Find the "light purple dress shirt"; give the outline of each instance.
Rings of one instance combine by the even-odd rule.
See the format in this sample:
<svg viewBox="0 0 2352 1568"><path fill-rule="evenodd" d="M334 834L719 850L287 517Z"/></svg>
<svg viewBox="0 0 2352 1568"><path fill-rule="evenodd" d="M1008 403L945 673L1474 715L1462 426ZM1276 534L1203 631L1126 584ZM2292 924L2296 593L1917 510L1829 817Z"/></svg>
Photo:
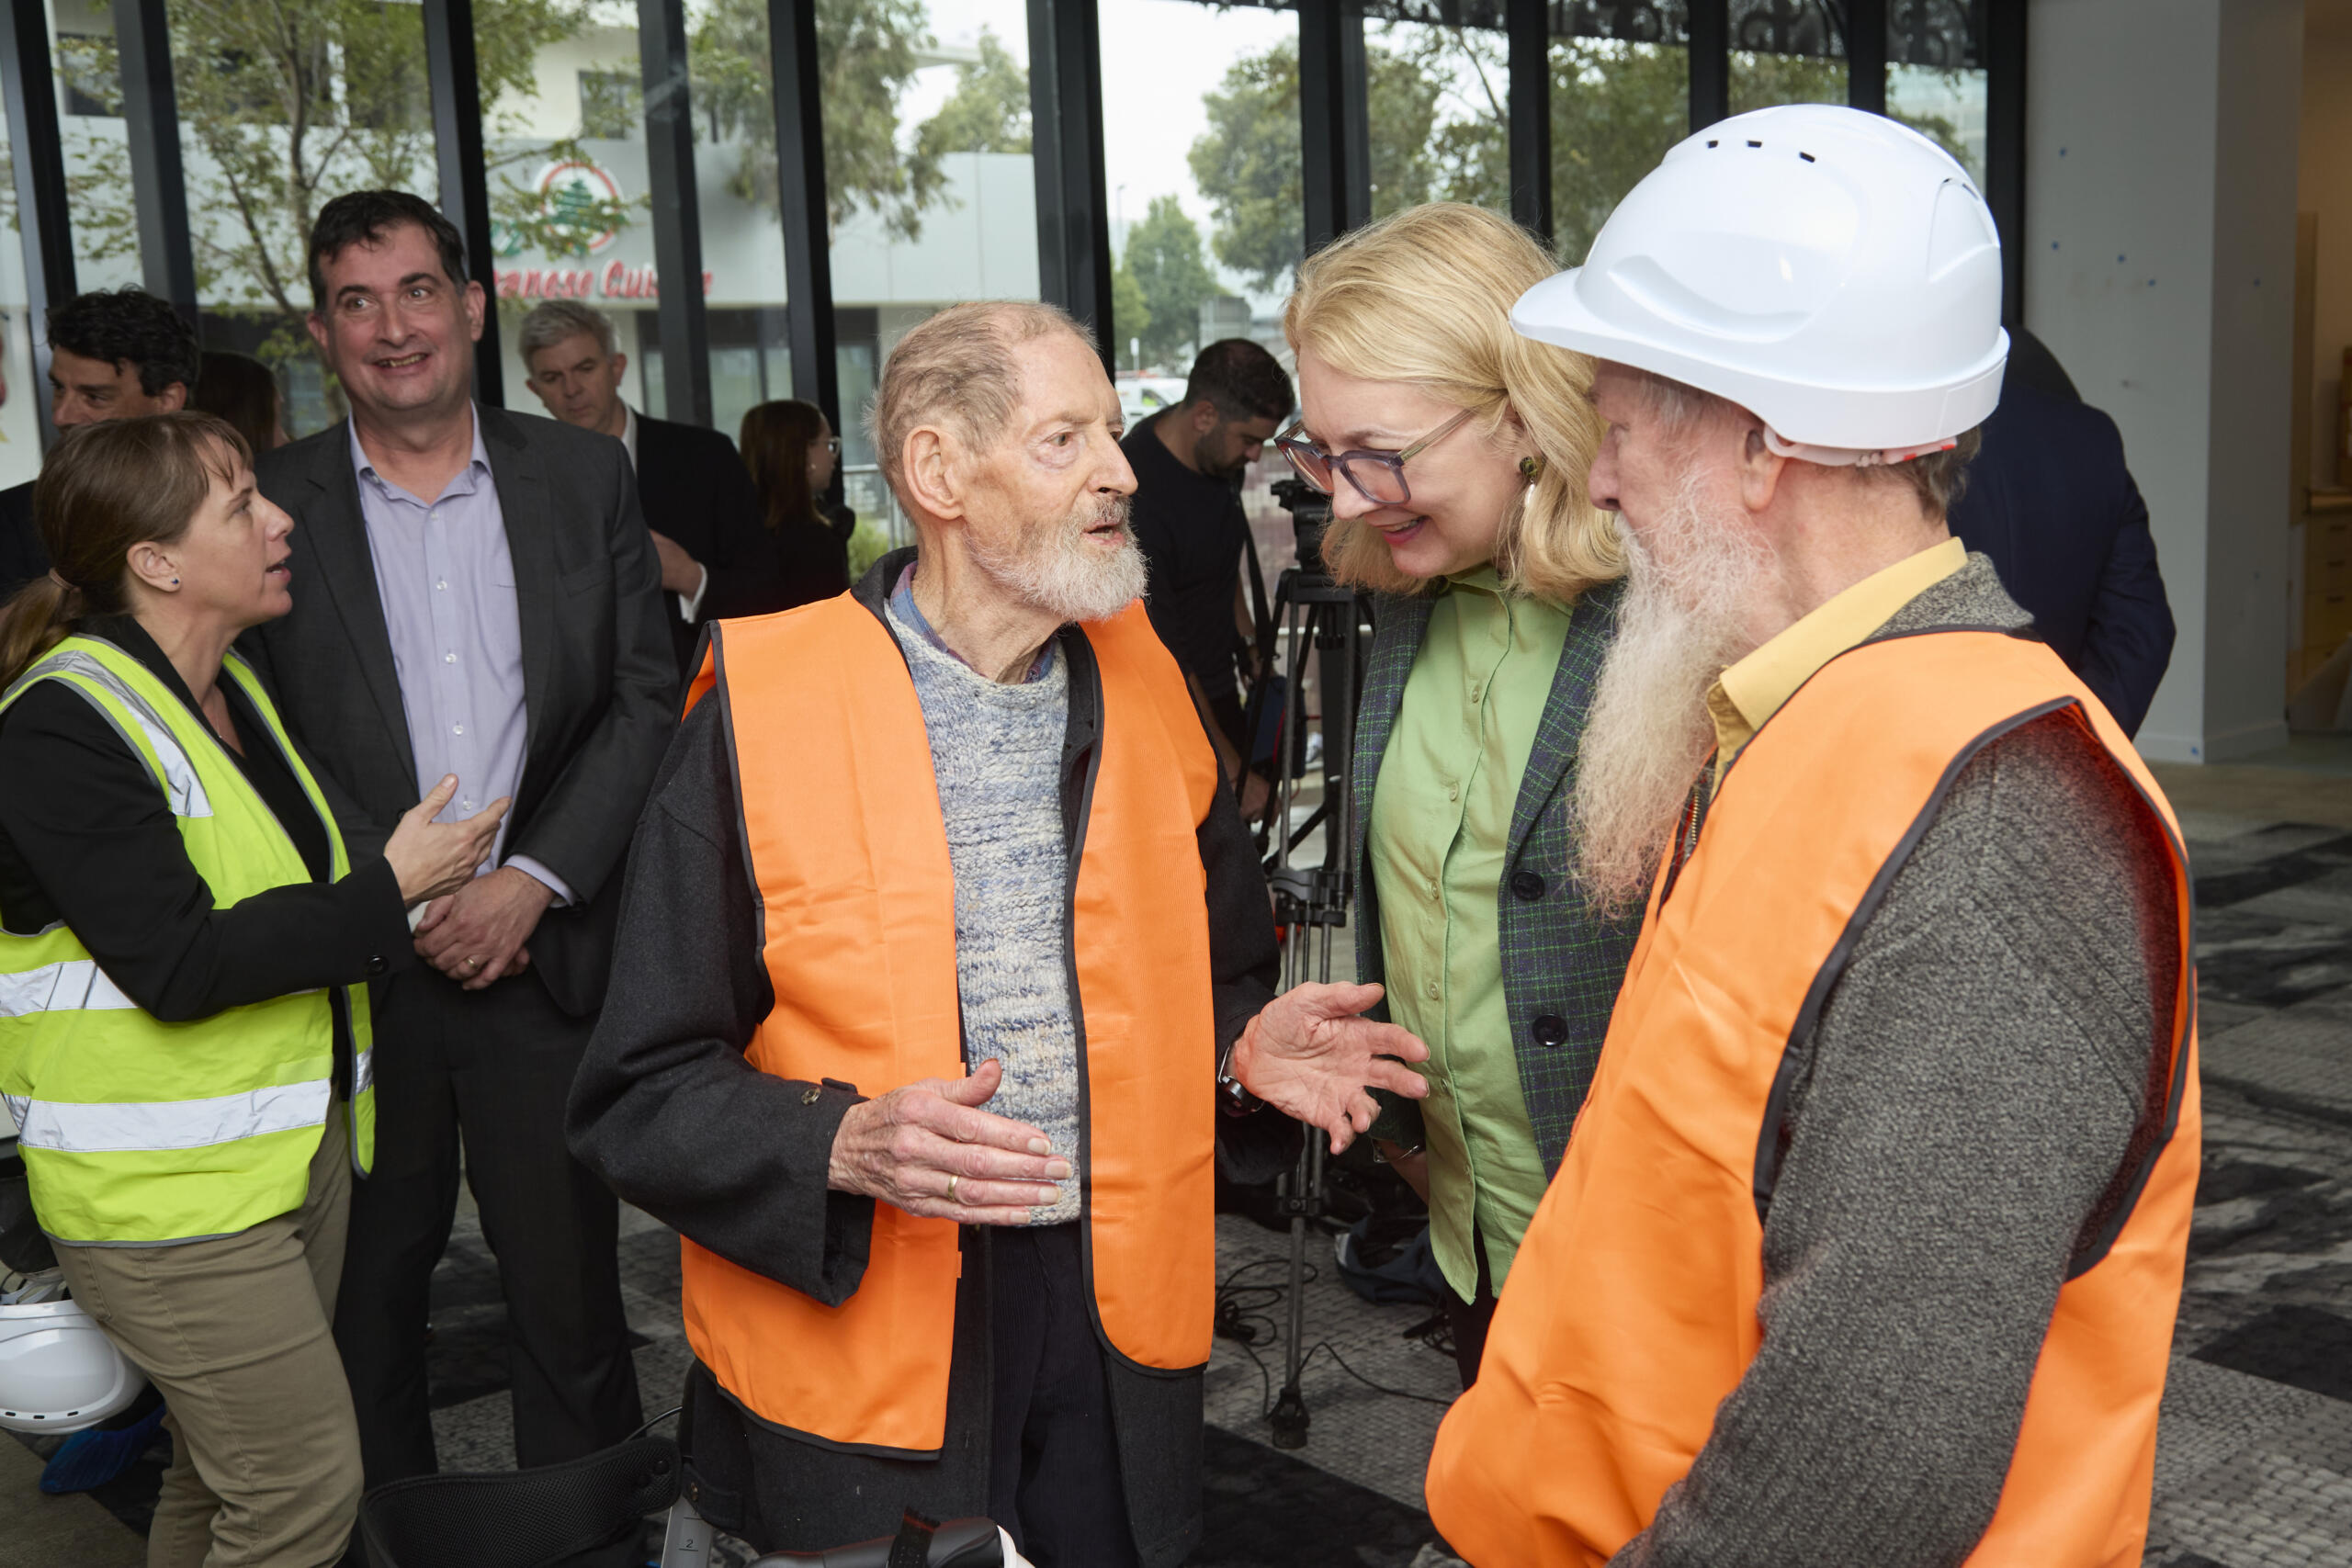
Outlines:
<svg viewBox="0 0 2352 1568"><path fill-rule="evenodd" d="M459 780L457 796L437 819L447 821L472 816L500 797L515 794L526 761L526 715L515 579L497 491L477 416L470 462L429 503L379 475L351 427L351 447L364 521L413 753L420 797L451 773ZM571 890L559 876L529 856L504 861L551 888L559 903L571 902ZM508 824L502 822L497 843L482 870L500 863Z"/></svg>

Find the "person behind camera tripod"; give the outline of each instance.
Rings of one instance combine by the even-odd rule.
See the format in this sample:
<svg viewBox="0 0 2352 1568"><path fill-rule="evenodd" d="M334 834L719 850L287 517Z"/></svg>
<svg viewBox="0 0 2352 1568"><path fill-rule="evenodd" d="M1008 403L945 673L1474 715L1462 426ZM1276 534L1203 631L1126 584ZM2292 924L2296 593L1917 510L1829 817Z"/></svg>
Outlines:
<svg viewBox="0 0 2352 1568"><path fill-rule="evenodd" d="M1623 559L1607 517L1587 500L1584 480L1601 427L1588 400L1589 363L1533 346L1510 330L1511 303L1555 270L1535 241L1502 218L1463 204L1417 207L1348 236L1305 263L1284 323L1296 355L1304 418L1276 439L1304 479L1332 498L1325 559L1339 579L1374 591L1375 634L1357 722L1353 765L1362 910L1354 922L1360 978L1386 984L1386 1016L1429 1044L1427 1100L1394 1102L1374 1132L1382 1152L1426 1199L1464 1386L1474 1382L1494 1301L1583 1100L1638 922L1593 913L1570 872L1567 822L1577 745L1597 672L1612 639Z"/></svg>
<svg viewBox="0 0 2352 1568"><path fill-rule="evenodd" d="M853 592L778 615L718 623L633 846L610 996L571 1102L572 1147L624 1196L683 1233L683 1313L696 1360L687 1384L686 1435L710 1520L764 1549L817 1550L895 1529L900 1510L993 1517L1042 1568L1176 1563L1201 1531L1202 1386L1215 1300L1213 1167L1217 1073L1346 1145L1375 1114L1366 1085L1419 1093L1418 1041L1359 1016L1377 987L1309 984L1272 998L1275 949L1264 881L1177 665L1147 620L1115 393L1083 332L1053 307L1003 302L951 307L911 331L891 352L872 413L877 452L920 543L885 557Z"/></svg>

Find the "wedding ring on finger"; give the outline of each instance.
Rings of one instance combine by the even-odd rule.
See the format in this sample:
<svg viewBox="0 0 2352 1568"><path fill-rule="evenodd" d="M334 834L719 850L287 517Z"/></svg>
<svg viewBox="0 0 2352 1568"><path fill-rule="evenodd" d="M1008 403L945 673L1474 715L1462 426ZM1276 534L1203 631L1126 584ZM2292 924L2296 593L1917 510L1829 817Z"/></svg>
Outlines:
<svg viewBox="0 0 2352 1568"><path fill-rule="evenodd" d="M959 1178L957 1174L951 1173L949 1177L947 1194L949 1201L960 1204L960 1199L957 1193L957 1189Z"/></svg>

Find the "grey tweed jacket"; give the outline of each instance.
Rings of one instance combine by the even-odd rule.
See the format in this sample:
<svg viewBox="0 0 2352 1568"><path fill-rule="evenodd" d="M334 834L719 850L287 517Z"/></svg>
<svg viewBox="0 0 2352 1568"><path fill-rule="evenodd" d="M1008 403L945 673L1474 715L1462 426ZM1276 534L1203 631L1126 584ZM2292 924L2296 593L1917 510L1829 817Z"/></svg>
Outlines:
<svg viewBox="0 0 2352 1568"><path fill-rule="evenodd" d="M1623 583L1611 583L1586 592L1577 604L1513 811L1507 870L1497 889L1504 987L1523 1100L1548 1176L1556 1170L1590 1081L1640 924L1639 911L1612 920L1596 916L1587 905L1571 872L1568 817L1576 759L1594 685L1613 635ZM1378 982L1385 975L1377 897L1367 839L1375 783L1434 604L1430 598L1381 595L1374 601L1374 637L1359 712L1353 764L1359 903L1354 925L1359 977ZM1374 1134L1413 1145L1421 1141L1419 1109L1412 1102L1384 1096L1385 1110Z"/></svg>

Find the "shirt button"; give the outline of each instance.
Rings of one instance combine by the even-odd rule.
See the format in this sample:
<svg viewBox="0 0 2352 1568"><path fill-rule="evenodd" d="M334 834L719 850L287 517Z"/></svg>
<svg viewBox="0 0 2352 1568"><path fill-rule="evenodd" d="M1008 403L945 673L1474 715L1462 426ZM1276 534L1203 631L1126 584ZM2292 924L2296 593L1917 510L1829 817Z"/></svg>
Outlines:
<svg viewBox="0 0 2352 1568"><path fill-rule="evenodd" d="M1450 802L1458 801L1459 795L1458 786L1449 785L1447 792L1447 796Z"/></svg>
<svg viewBox="0 0 2352 1568"><path fill-rule="evenodd" d="M461 723L453 724L453 735L461 736L465 733L465 726Z"/></svg>
<svg viewBox="0 0 2352 1568"><path fill-rule="evenodd" d="M476 807L476 802L469 797L460 802L461 808L471 813Z"/></svg>
<svg viewBox="0 0 2352 1568"><path fill-rule="evenodd" d="M1439 894L1439 882L1433 878L1428 880L1426 884L1426 891L1429 896L1434 897Z"/></svg>
<svg viewBox="0 0 2352 1568"><path fill-rule="evenodd" d="M1474 684L1469 690L1469 699L1474 705L1482 700L1483 687Z"/></svg>
<svg viewBox="0 0 2352 1568"><path fill-rule="evenodd" d="M1425 983L1425 993L1430 998L1434 999L1440 996L1440 986L1434 979Z"/></svg>
<svg viewBox="0 0 2352 1568"><path fill-rule="evenodd" d="M447 651L445 655L445 664L454 664L457 660L457 657L454 651Z"/></svg>
<svg viewBox="0 0 2352 1568"><path fill-rule="evenodd" d="M435 581L435 587L436 591L446 591L447 584L445 579Z"/></svg>

